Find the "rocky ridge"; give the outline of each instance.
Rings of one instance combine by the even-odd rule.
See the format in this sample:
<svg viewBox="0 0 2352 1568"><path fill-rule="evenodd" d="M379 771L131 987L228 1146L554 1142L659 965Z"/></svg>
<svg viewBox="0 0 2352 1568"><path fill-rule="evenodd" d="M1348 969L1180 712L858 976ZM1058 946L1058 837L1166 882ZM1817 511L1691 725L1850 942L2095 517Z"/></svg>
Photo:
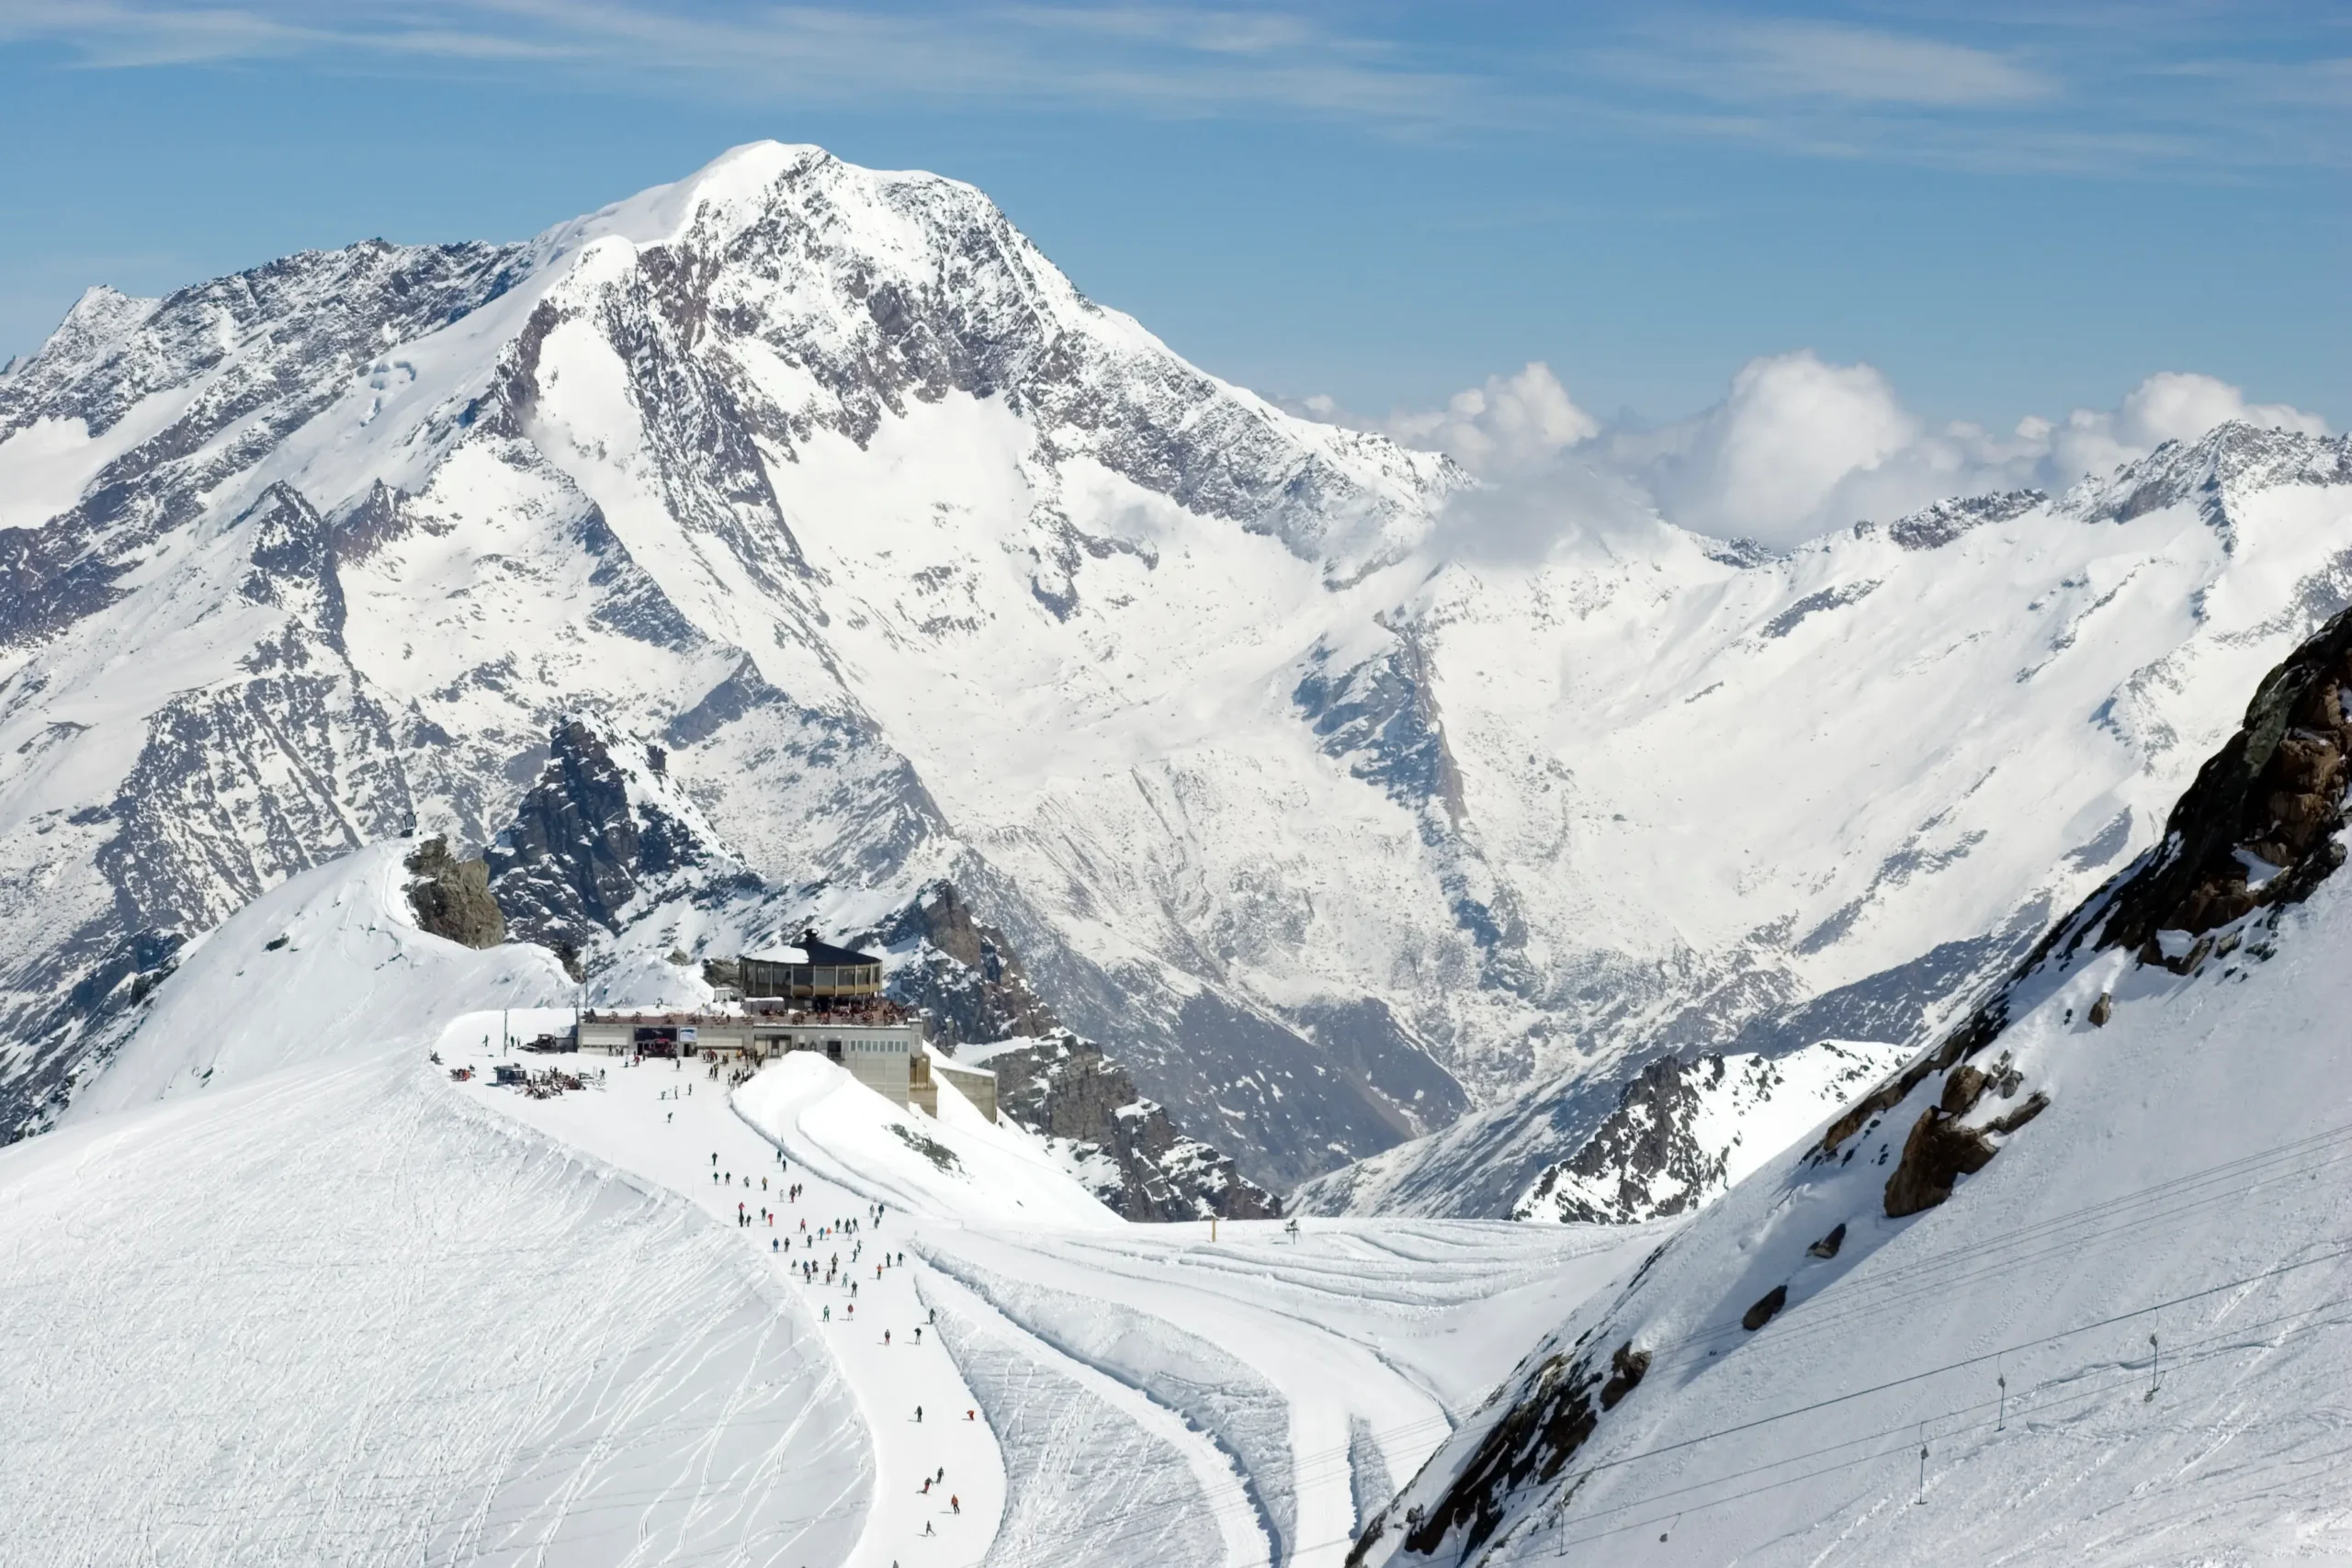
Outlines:
<svg viewBox="0 0 2352 1568"><path fill-rule="evenodd" d="M1901 1047L1825 1040L1784 1057L1707 1055L1688 1061L1668 1055L1654 1061L1623 1087L1617 1106L1572 1156L1545 1168L1509 1211L1510 1219L1566 1224L1632 1224L1690 1213L1715 1198L1900 1061Z"/></svg>

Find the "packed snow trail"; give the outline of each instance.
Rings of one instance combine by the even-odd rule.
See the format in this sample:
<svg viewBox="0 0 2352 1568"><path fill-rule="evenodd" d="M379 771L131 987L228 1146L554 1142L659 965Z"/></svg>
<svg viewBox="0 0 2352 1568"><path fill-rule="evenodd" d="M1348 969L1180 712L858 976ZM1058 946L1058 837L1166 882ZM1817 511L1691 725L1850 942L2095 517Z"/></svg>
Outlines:
<svg viewBox="0 0 2352 1568"><path fill-rule="evenodd" d="M563 1054L509 1057L530 1070L604 1075L589 1090L535 1100L477 1080L458 1091L684 1196L741 1233L815 1312L874 1437L876 1506L851 1562L1052 1568L1168 1563L1325 1568L1340 1563L1363 1517L1424 1460L1563 1303L1607 1282L1657 1240L1647 1229L1319 1220L1296 1235L1272 1223L1132 1226L1101 1207L1021 1128L989 1123L946 1084L935 1119L892 1104L813 1054L786 1055L735 1087L705 1066ZM443 1055L483 1067L478 1043L495 1015L472 1015L449 1027ZM509 1021L519 1036L569 1021L550 1012ZM860 1228L808 1245L805 1237L844 1219Z"/></svg>
<svg viewBox="0 0 2352 1568"><path fill-rule="evenodd" d="M485 1055L476 1042L498 1016L476 1014L454 1021L442 1039L447 1062L485 1070L458 1091L642 1179L674 1191L730 1229L818 1318L825 1348L857 1403L867 1430L874 1505L843 1568L971 1568L986 1560L1004 1502L1004 1470L994 1435L913 1288L910 1225L899 1213L872 1213L870 1201L787 1159L732 1109L729 1083L699 1063L576 1055L505 1057L539 1071L549 1064L603 1077L599 1089L539 1100L489 1086L498 1047ZM887 1104L828 1065L806 1056L777 1066L826 1073L878 1107ZM516 1013L507 1023L524 1040L571 1014ZM884 1263L905 1250L908 1266ZM813 1281L798 1271L814 1263Z"/></svg>
<svg viewBox="0 0 2352 1568"><path fill-rule="evenodd" d="M1201 1495L1200 1518L1181 1518L1177 1504L1124 1509L1109 1539L1080 1533L1062 1541L1058 1562L1095 1550L1103 1562L1213 1560L1338 1564L1365 1515L1418 1466L1567 1301L1602 1286L1657 1242L1655 1229L1372 1221L1315 1222L1296 1234L1273 1222L1129 1225L1100 1208L1017 1128L990 1126L944 1083L938 1119L910 1119L821 1062L790 1057L739 1090L738 1105L803 1168L820 1169L865 1197L901 1206L926 1270L916 1277L927 1299L944 1304L952 1331L991 1359L1011 1344L1031 1361L1024 1376L1069 1401L1090 1390L1132 1414L1131 1444L1176 1444ZM1159 1559L1168 1530L1209 1522L1185 1553ZM1059 1495L1070 1477L1039 1475Z"/></svg>

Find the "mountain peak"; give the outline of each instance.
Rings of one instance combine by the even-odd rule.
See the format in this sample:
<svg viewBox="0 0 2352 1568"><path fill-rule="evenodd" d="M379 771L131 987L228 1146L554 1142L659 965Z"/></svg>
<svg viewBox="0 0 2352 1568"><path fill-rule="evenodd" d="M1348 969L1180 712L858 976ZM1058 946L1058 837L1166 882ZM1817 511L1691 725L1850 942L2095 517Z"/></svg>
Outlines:
<svg viewBox="0 0 2352 1568"><path fill-rule="evenodd" d="M2352 478L2352 438L2258 425L2241 419L2222 423L2192 441L2168 440L2143 457L2120 466L2110 476L2083 479L2059 502L2060 510L2094 521L2123 522L2180 502L2205 490L2244 492L2284 485L2341 483Z"/></svg>

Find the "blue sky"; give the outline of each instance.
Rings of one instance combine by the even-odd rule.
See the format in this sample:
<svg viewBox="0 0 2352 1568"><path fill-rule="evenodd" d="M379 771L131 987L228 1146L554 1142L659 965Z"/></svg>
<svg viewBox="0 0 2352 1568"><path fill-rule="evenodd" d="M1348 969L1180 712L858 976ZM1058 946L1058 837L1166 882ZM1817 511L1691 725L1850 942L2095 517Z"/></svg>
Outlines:
<svg viewBox="0 0 2352 1568"><path fill-rule="evenodd" d="M2188 370L2351 424L2352 6L2280 4L1899 4L1806 7L1455 4L805 6L637 0L332 1L0 0L0 357L34 347L86 283L152 293L303 247L363 239L513 238L685 172L741 140L816 141L861 164L935 169L979 184L1092 296L1128 310L1206 368L1278 396L1328 395L1367 416L1425 407L1536 358L1604 421L1668 421L1719 402L1744 363L1795 350L1875 367L1917 415L2007 427L2026 413L2111 407L2154 371Z"/></svg>

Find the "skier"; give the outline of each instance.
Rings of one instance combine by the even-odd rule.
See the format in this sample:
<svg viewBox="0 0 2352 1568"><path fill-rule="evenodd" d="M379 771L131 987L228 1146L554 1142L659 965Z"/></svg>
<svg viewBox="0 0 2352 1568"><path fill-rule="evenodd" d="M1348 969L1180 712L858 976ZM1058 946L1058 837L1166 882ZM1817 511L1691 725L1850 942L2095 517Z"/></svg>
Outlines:
<svg viewBox="0 0 2352 1568"><path fill-rule="evenodd" d="M921 1424L922 1420L922 1407L918 1404L914 1408L914 1419L917 1424Z"/></svg>
<svg viewBox="0 0 2352 1568"><path fill-rule="evenodd" d="M951 1509L954 1514L960 1515L960 1497L951 1495Z"/></svg>
<svg viewBox="0 0 2352 1568"><path fill-rule="evenodd" d="M891 1341L891 1332L886 1328L884 1336L884 1343L887 1348L890 1345Z"/></svg>

